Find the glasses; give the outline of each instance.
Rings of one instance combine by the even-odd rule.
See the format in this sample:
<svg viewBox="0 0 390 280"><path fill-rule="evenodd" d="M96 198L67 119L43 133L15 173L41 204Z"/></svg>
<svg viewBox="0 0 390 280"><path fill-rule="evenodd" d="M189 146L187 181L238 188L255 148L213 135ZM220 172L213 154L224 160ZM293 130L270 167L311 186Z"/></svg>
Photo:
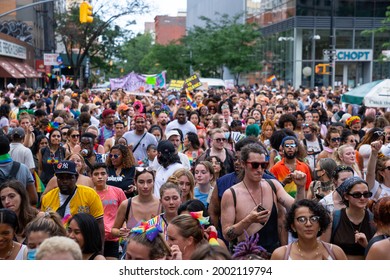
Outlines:
<svg viewBox="0 0 390 280"><path fill-rule="evenodd" d="M294 142L294 144L285 144L284 147L287 148L295 148L297 146Z"/></svg>
<svg viewBox="0 0 390 280"><path fill-rule="evenodd" d="M214 140L214 141L219 142L224 142L227 140L224 138L217 138L215 139Z"/></svg>
<svg viewBox="0 0 390 280"><path fill-rule="evenodd" d="M71 138L79 138L81 136L78 134L73 134L75 135L71 135Z"/></svg>
<svg viewBox="0 0 390 280"><path fill-rule="evenodd" d="M319 222L320 218L319 216L313 216L309 217L303 216L299 216L301 217L297 217L296 220L301 224L306 224L310 219L310 223L313 224L317 224Z"/></svg>
<svg viewBox="0 0 390 280"><path fill-rule="evenodd" d="M125 123L121 120L116 120L115 122L114 120L114 125L119 124L125 125L123 124Z"/></svg>
<svg viewBox="0 0 390 280"><path fill-rule="evenodd" d="M390 171L390 166L386 166L385 169Z"/></svg>
<svg viewBox="0 0 390 280"><path fill-rule="evenodd" d="M374 134L377 134L379 137L384 136L387 134L383 131L375 131Z"/></svg>
<svg viewBox="0 0 390 280"><path fill-rule="evenodd" d="M372 192L367 192L359 193L361 192L357 192L353 193L346 193L349 195L353 197L353 198L360 199L362 197L366 198L370 198L372 196Z"/></svg>
<svg viewBox="0 0 390 280"><path fill-rule="evenodd" d="M250 164L252 168L253 169L257 169L261 166L262 169L264 170L268 168L269 162L248 162L248 161L244 163L249 164Z"/></svg>
<svg viewBox="0 0 390 280"><path fill-rule="evenodd" d="M153 168L148 166L149 167L142 167L138 166L140 167L135 167L136 171L141 172L145 171L152 172L153 170Z"/></svg>
<svg viewBox="0 0 390 280"><path fill-rule="evenodd" d="M109 154L110 159L111 158L118 159L120 156L121 155L115 154Z"/></svg>
<svg viewBox="0 0 390 280"><path fill-rule="evenodd" d="M334 137L336 138L331 138L331 141L334 142L340 142L341 141L341 137Z"/></svg>
<svg viewBox="0 0 390 280"><path fill-rule="evenodd" d="M301 125L304 127L309 127L311 125L307 123L305 123Z"/></svg>
<svg viewBox="0 0 390 280"><path fill-rule="evenodd" d="M61 135L52 135L52 138L61 138Z"/></svg>

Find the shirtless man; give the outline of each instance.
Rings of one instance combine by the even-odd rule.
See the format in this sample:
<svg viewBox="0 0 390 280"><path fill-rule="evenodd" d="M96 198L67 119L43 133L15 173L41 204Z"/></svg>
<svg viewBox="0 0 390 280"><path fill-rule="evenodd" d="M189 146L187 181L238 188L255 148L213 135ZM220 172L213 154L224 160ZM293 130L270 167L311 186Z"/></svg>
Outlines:
<svg viewBox="0 0 390 280"><path fill-rule="evenodd" d="M289 210L295 200L285 191L280 183L276 180L271 180L274 187L262 178L264 170L267 168L268 162L266 162L265 153L261 146L257 144L249 144L241 149L241 162L244 172L244 177L242 181L232 187L224 193L221 201L222 211L221 220L224 238L230 242L236 240L241 241L245 239L244 230L251 236L259 232L259 240L258 244L266 249L271 254L280 244L278 233L278 227L277 202ZM306 174L296 170L291 175L297 186L296 200L304 199L305 192Z"/></svg>

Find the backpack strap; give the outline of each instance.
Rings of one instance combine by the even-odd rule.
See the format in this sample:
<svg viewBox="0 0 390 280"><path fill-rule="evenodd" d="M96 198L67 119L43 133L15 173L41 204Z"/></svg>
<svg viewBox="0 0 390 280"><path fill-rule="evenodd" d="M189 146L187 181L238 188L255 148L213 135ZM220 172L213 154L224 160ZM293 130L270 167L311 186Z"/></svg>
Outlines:
<svg viewBox="0 0 390 280"><path fill-rule="evenodd" d="M323 145L320 137L317 137L319 145L321 151L323 151Z"/></svg>
<svg viewBox="0 0 390 280"><path fill-rule="evenodd" d="M10 171L10 172L8 176L10 178L16 178L17 172L18 174L21 164L19 162L15 161L14 160Z"/></svg>
<svg viewBox="0 0 390 280"><path fill-rule="evenodd" d="M236 194L234 189L232 187L230 188L229 188L232 193L233 198L234 206L236 209L237 201Z"/></svg>
<svg viewBox="0 0 390 280"><path fill-rule="evenodd" d="M128 219L128 216L130 211L131 205L131 198L132 200L131 196L128 200L127 206L125 214L125 220L127 223Z"/></svg>
<svg viewBox="0 0 390 280"><path fill-rule="evenodd" d="M331 238L331 243L332 243L334 236L335 233L339 225L341 216L341 210L335 210L333 213L332 229Z"/></svg>
<svg viewBox="0 0 390 280"><path fill-rule="evenodd" d="M276 194L277 190L276 192L276 188L275 185L271 179L265 179L267 182L271 187L274 193Z"/></svg>

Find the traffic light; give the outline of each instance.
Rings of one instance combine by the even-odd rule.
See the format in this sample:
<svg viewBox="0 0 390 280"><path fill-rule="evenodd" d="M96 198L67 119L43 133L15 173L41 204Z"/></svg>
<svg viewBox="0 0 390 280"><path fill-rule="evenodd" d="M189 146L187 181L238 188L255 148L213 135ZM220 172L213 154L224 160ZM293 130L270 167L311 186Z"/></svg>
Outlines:
<svg viewBox="0 0 390 280"><path fill-rule="evenodd" d="M92 4L91 6L87 1L83 1L80 5L80 16L79 14L80 23L92 23L93 21L93 16L92 18L93 10Z"/></svg>
<svg viewBox="0 0 390 280"><path fill-rule="evenodd" d="M330 64L319 64L315 66L315 73L317 74L324 75L328 75L330 74L329 70Z"/></svg>

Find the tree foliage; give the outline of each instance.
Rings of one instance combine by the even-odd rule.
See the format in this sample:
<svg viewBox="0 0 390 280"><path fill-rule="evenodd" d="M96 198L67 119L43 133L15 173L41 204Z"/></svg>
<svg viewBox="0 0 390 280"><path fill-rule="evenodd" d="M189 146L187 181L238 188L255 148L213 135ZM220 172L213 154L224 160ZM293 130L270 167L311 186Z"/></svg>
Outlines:
<svg viewBox="0 0 390 280"><path fill-rule="evenodd" d="M126 33L114 23L118 18L148 12L148 6L141 0L109 1L102 0L98 1L94 1L93 13L94 23L80 24L79 19L79 6L76 4L72 6L69 13L56 15L56 32L58 35L58 42L64 46L67 57L74 72L74 78L78 79L80 68L85 58L89 56L94 63L102 64L109 61L113 57L117 55L117 48L120 43L119 38L125 37ZM128 22L130 24L135 22Z"/></svg>

